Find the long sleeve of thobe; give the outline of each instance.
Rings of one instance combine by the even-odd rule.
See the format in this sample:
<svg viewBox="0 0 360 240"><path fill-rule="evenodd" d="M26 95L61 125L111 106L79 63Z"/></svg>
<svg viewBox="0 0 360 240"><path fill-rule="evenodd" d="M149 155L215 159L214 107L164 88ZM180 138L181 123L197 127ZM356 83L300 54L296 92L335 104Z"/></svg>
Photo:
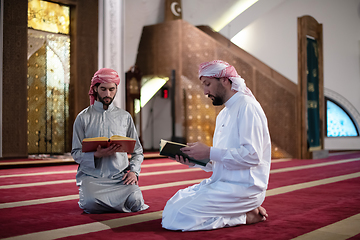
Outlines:
<svg viewBox="0 0 360 240"><path fill-rule="evenodd" d="M80 165L86 166L88 168L95 168L94 156L94 152L83 152L81 151L82 147L82 140L85 138L84 125L82 121L81 117L78 116L75 121L74 124L73 129L72 150L71 154L76 163Z"/></svg>
<svg viewBox="0 0 360 240"><path fill-rule="evenodd" d="M260 105L255 99L248 96L237 93L225 103L225 107L219 114L217 118L213 142L213 146L210 151L210 158L213 163L213 174L212 179L220 179L226 181L232 181L241 183L248 182L249 186L253 186L256 190L266 191L269 176L271 156L271 142L267 124L267 119Z"/></svg>
<svg viewBox="0 0 360 240"><path fill-rule="evenodd" d="M229 114L230 109L225 109L222 115L219 116L217 122L218 122L217 127L218 131L217 134L224 135L231 138L235 135L238 135L233 139L237 141L237 146L231 147L221 148L216 141L215 146L211 148L210 157L213 161L221 161L227 169L232 169L250 168L259 165L263 157L263 151L264 137L267 133L266 128L267 123L262 114L253 104L244 104L240 108L236 115L233 113ZM236 130L238 131L231 134L226 134L226 124L234 124L229 122L229 120L234 122L239 126L231 129Z"/></svg>
<svg viewBox="0 0 360 240"><path fill-rule="evenodd" d="M131 155L130 161L129 163L130 167L130 171L132 171L139 175L141 168L141 164L143 161L143 149L140 143L136 130L134 123L132 117L128 118L129 124L128 132L127 133L127 137L134 138L132 139L136 139L136 142L135 146L133 154L132 152Z"/></svg>

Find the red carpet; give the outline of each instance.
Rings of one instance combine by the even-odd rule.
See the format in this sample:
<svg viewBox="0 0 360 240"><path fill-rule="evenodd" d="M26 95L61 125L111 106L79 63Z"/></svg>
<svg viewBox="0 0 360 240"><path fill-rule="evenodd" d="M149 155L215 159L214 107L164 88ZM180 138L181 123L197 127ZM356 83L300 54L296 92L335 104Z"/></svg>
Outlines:
<svg viewBox="0 0 360 240"><path fill-rule="evenodd" d="M146 190L147 187L159 184L170 183L207 178L212 174L201 171L190 171L175 173L161 173L172 170L187 170L187 167L176 163L168 159L156 159L144 161L140 181L140 187L144 188L143 193L145 201L151 208L138 213L118 213L93 215L83 214L77 203L78 190L75 184L76 165L54 166L8 169L0 169L0 239L34 233L43 234L43 239L54 239L55 235L61 228L74 227L74 236L68 235L66 229L63 239L172 239L257 239L261 238L274 239L289 239L299 236L340 221L360 213L360 177L351 175L360 173L360 152L348 154L332 156L326 159L308 160L273 161L268 194L263 205L269 213L268 221L252 225L247 225L202 232L173 232L161 228L161 219L157 218L143 222L83 234L80 230L80 225L99 222L107 220L120 219L131 216L142 217L146 214L161 211L170 197L179 189L193 184L155 188ZM332 182L312 185L301 188L296 188L299 184L322 180L350 175L349 179L336 180ZM30 202L21 202L31 200L42 200L55 197L69 197L60 201L38 202L34 204ZM277 192L281 187L293 186L295 191L289 190L283 194ZM38 236L23 236L23 239L38 239ZM351 239L360 239L360 231L350 238ZM18 185L18 184L42 184L37 186ZM52 181L66 181L53 184L48 184ZM21 206L11 205L20 201ZM305 167L309 168L301 169L292 169L296 167ZM54 229L54 232L42 232ZM346 159L354 159L347 163Z"/></svg>

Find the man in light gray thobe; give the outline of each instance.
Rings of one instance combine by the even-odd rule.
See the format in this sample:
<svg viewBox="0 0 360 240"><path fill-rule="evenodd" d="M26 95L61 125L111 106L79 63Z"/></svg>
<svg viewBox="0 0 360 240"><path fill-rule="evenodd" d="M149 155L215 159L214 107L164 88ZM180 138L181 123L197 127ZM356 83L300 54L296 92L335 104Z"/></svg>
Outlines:
<svg viewBox="0 0 360 240"><path fill-rule="evenodd" d="M137 134L131 115L124 110L117 107L113 104L113 100L116 94L120 79L115 70L104 68L96 72L91 82L91 86L89 91L90 101L90 106L79 113L74 123L73 130L73 138L71 155L79 165L76 177L76 181L79 188L79 206L87 213L122 212L134 212L147 209L149 206L144 203L143 197L140 189L138 185L138 177L143 159L143 150L139 140ZM105 137L109 138L114 135L119 135L136 139L134 151L129 162L126 152L119 152L122 146L114 144L107 148L102 148L99 146L95 152L82 152L82 141L84 138Z"/></svg>

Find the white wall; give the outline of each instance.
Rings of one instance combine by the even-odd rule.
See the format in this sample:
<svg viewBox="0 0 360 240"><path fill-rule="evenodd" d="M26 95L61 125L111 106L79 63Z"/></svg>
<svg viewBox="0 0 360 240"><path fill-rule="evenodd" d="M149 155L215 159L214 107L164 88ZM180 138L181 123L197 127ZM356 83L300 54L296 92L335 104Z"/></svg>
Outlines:
<svg viewBox="0 0 360 240"><path fill-rule="evenodd" d="M239 46L279 72L297 84L297 18L305 15L309 15L315 18L318 22L323 24L324 58L324 86L346 97L355 107L360 113L360 18L359 16L360 0L287 0L246 27L240 35L244 38L239 40Z"/></svg>
<svg viewBox="0 0 360 240"><path fill-rule="evenodd" d="M165 0L125 0L125 21L124 25L125 31L124 35L125 47L124 51L125 55L124 64L125 72L129 70L135 64L137 55L138 47L141 38L142 30L144 26L156 24L160 23L164 21Z"/></svg>
<svg viewBox="0 0 360 240"><path fill-rule="evenodd" d="M195 26L204 25L208 25L214 29L225 20L226 15L232 13L228 10L236 5L239 0L182 0L182 10L183 8L182 15L183 19L188 22Z"/></svg>
<svg viewBox="0 0 360 240"><path fill-rule="evenodd" d="M352 115L358 115L360 111L360 0L348 0L344 1L336 0L288 0L283 2L256 20L244 29L233 41L246 51L250 53L297 84L297 18L305 15L309 15L315 18L318 22L323 24L324 78L324 87L333 91L345 98L354 107L355 111ZM346 141L333 139L330 141L326 138L324 146L330 149L348 148ZM360 142L354 138L352 142L357 142L357 149L360 149Z"/></svg>

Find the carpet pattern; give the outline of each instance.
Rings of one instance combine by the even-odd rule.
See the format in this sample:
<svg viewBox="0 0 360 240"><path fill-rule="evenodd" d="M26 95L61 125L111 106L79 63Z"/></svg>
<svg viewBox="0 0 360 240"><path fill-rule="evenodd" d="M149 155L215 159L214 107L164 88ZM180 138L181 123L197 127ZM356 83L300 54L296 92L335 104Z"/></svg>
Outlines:
<svg viewBox="0 0 360 240"><path fill-rule="evenodd" d="M149 239L257 239L261 238L278 239L360 239L360 151L346 154L335 155L325 159L312 160L278 159L272 161L269 186L264 204L269 214L268 220L257 224L240 226L209 231L188 232L170 231L161 228L161 213L168 199L178 190L187 186L197 183L211 175L199 169L192 169L168 159L153 159L144 161L139 183L143 193L145 201L151 207L147 210L137 213L84 214L78 206L78 190L75 184L75 177L77 165L50 166L8 169L0 169L0 239L7 239Z"/></svg>

